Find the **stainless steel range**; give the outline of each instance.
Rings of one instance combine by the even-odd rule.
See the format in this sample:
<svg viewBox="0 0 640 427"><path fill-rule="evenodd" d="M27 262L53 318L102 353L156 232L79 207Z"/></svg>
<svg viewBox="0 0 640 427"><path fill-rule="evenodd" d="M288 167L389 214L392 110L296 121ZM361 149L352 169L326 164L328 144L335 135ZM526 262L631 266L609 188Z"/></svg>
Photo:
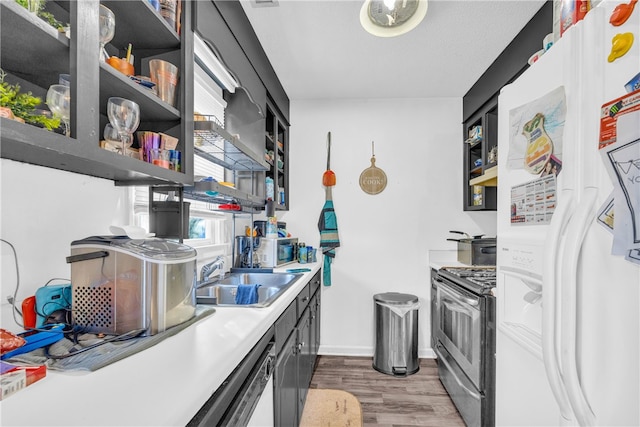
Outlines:
<svg viewBox="0 0 640 427"><path fill-rule="evenodd" d="M494 290L496 281L495 267L446 267L439 270L436 276L432 278L432 289L435 293L434 301L435 305L434 328L435 343L434 350L438 359L438 370L440 379L467 425L472 426L495 426L495 345L496 327Z"/></svg>

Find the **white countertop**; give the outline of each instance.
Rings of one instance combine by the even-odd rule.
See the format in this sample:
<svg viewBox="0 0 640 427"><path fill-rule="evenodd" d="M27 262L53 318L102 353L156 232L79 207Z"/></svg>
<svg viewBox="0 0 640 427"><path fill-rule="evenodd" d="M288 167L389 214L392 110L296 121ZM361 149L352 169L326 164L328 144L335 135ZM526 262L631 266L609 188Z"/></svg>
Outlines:
<svg viewBox="0 0 640 427"><path fill-rule="evenodd" d="M282 272L291 268L307 268L311 269L268 308L233 307L216 307L215 313L152 347L94 372L64 373L49 370L46 377L0 402L0 418L2 426L27 425L46 425L121 426L128 425L143 426L185 425L277 319L320 268L320 263L307 264L291 264L273 271Z"/></svg>
<svg viewBox="0 0 640 427"><path fill-rule="evenodd" d="M468 265L461 263L457 260L457 250L429 250L429 267L437 270L444 267L468 267Z"/></svg>

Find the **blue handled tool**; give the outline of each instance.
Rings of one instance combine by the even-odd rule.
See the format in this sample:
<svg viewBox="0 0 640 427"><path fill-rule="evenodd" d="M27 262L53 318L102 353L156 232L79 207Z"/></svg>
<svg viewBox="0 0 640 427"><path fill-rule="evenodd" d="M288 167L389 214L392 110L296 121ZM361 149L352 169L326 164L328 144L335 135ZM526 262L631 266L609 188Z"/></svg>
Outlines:
<svg viewBox="0 0 640 427"><path fill-rule="evenodd" d="M1 359L7 359L13 356L29 352L36 349L52 344L64 338L64 324L54 324L50 325L46 325L40 328L27 331L17 335L26 341L24 345L16 349L2 355Z"/></svg>

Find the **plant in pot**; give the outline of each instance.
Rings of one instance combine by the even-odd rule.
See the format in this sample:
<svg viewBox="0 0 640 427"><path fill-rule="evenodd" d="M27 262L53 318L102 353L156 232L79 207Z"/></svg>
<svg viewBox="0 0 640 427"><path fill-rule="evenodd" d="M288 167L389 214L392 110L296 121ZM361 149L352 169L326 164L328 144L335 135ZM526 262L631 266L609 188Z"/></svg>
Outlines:
<svg viewBox="0 0 640 427"><path fill-rule="evenodd" d="M25 93L20 91L20 84L11 84L5 81L6 73L0 68L0 111L0 116L28 123L39 127L43 127L50 131L60 128L60 119L51 117L48 111L37 110L37 108L42 102L41 98L34 96L30 91Z"/></svg>
<svg viewBox="0 0 640 427"><path fill-rule="evenodd" d="M44 10L46 4L46 0L14 0L19 4L28 10L34 13L39 17L44 20L59 31L64 32L68 26L68 24L64 24L56 19L54 15L49 12Z"/></svg>

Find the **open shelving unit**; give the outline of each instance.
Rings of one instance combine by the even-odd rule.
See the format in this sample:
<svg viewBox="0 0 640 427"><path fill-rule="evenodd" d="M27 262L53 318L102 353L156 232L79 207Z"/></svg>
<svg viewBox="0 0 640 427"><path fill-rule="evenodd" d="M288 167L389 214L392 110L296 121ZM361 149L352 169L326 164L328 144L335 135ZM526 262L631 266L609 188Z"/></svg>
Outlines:
<svg viewBox="0 0 640 427"><path fill-rule="evenodd" d="M463 207L464 211L488 210L496 210L497 206L497 131L498 119L497 96L489 101L475 114L464 123L463 128L465 139L463 143L464 158L463 162Z"/></svg>
<svg viewBox="0 0 640 427"><path fill-rule="evenodd" d="M59 74L71 74L71 100L70 137L5 118L0 119L1 156L4 158L111 180L118 185L153 185L167 183L189 184L193 181L192 158L192 78L180 79L176 107L169 105L152 93L99 59L98 2L80 1L47 1L46 7L58 20L70 24L70 38L13 0L0 2L0 23L2 42L0 64L6 73L5 82L20 84L22 93L28 91L44 100L49 86L58 83ZM138 75L148 73L148 60L154 58L165 59L177 65L181 74L187 76L192 73L193 61L192 33L190 23L190 1L182 0L182 27L179 35L146 0L102 1L104 5L113 11L116 17L116 33L113 40L106 46L110 53L122 53L127 43L132 43L136 55L135 68ZM140 130L163 132L178 139L183 161L182 171L170 170L136 159L102 149L99 144L107 120L106 111L107 98L117 96L132 100L139 104L141 113Z"/></svg>
<svg viewBox="0 0 640 427"><path fill-rule="evenodd" d="M278 114L275 108L269 103L267 103L267 109L265 131L265 158L269 166L265 176L273 180L274 188L273 200L276 202L276 209L287 210L289 205L288 188L289 190L289 160L289 143L288 126ZM267 199L271 196L267 194Z"/></svg>

